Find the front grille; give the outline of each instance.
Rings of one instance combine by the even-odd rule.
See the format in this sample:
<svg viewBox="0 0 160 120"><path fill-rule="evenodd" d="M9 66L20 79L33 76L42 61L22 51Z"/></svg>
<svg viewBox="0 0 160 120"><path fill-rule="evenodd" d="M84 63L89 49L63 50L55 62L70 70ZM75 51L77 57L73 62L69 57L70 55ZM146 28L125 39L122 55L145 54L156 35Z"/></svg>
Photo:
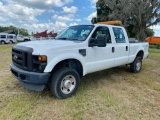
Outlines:
<svg viewBox="0 0 160 120"><path fill-rule="evenodd" d="M24 69L22 70L32 71L32 55L33 49L31 48L18 46L14 46L12 49L12 58L13 64L19 68Z"/></svg>
<svg viewBox="0 0 160 120"><path fill-rule="evenodd" d="M23 66L23 55L22 51L20 51L13 49L12 52L12 58L13 62L14 62L19 65L22 66Z"/></svg>

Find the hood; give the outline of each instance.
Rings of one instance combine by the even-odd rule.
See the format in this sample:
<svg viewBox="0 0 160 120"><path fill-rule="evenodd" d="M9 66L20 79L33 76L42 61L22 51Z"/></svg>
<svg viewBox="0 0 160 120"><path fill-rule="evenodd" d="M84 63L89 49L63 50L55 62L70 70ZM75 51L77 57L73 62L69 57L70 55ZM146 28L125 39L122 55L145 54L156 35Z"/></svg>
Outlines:
<svg viewBox="0 0 160 120"><path fill-rule="evenodd" d="M33 48L33 54L37 55L38 54L39 54L44 51L50 49L54 48L58 48L68 46L73 46L77 44L78 42L71 41L67 40L42 40L38 41L32 41L20 43L17 45L22 46Z"/></svg>

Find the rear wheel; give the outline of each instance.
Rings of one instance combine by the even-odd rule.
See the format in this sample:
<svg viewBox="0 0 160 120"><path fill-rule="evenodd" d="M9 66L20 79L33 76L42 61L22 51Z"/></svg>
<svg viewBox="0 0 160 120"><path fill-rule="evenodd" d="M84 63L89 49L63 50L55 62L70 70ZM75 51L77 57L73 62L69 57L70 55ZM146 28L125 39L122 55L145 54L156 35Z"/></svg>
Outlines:
<svg viewBox="0 0 160 120"><path fill-rule="evenodd" d="M142 58L140 57L136 57L134 61L133 60L133 64L132 62L130 66L130 71L134 73L139 73L141 71L142 67Z"/></svg>
<svg viewBox="0 0 160 120"><path fill-rule="evenodd" d="M76 73L78 72L70 68L63 68L54 73L52 77L51 78L49 85L51 93L55 96L60 99L64 99L70 97L75 94L78 88L80 82L80 78L78 73Z"/></svg>
<svg viewBox="0 0 160 120"><path fill-rule="evenodd" d="M9 43L12 44L13 44L13 41L11 39Z"/></svg>

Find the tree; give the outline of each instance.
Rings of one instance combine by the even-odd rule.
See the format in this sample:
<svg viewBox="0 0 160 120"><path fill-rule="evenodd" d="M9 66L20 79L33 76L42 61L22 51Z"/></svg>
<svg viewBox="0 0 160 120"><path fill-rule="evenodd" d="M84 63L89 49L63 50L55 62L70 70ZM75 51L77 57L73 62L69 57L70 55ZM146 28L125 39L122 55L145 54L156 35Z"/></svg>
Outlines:
<svg viewBox="0 0 160 120"><path fill-rule="evenodd" d="M27 30L23 28L17 28L13 26L10 26L6 27L0 26L0 32L6 31L9 30L14 30L16 34L18 34L18 30L19 30L19 34L26 36L30 35L28 34L28 30Z"/></svg>
<svg viewBox="0 0 160 120"><path fill-rule="evenodd" d="M154 36L155 33L154 33L153 29L148 28L146 29L145 30L146 37Z"/></svg>
<svg viewBox="0 0 160 120"><path fill-rule="evenodd" d="M130 37L136 37L136 38L141 40L145 40L146 34L145 35L145 30L149 27L153 25L156 25L159 21L160 23L160 0L98 0L97 5L96 3L97 13L97 18L93 18L92 20L92 24L93 23L101 21L116 20L121 20L123 24L127 30Z"/></svg>
<svg viewBox="0 0 160 120"><path fill-rule="evenodd" d="M28 35L28 30L27 30L23 28L19 28L19 34L23 35L24 36L28 36L29 34Z"/></svg>

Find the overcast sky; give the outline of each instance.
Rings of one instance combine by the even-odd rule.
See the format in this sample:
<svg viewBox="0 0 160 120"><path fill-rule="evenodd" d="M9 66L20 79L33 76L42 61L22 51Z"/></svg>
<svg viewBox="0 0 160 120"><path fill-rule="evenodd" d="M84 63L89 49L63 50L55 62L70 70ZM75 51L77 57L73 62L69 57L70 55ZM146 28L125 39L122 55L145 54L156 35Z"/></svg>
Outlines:
<svg viewBox="0 0 160 120"><path fill-rule="evenodd" d="M95 4L98 0L0 0L0 25L5 26L13 25L14 26L27 29L31 34L32 30L34 32L40 32L46 30L50 30L48 31L54 30L58 32L62 30L71 25L82 24L90 24L91 22L90 23L91 18L96 16L96 11ZM152 27L154 30L157 36L160 36L160 26L157 25Z"/></svg>

